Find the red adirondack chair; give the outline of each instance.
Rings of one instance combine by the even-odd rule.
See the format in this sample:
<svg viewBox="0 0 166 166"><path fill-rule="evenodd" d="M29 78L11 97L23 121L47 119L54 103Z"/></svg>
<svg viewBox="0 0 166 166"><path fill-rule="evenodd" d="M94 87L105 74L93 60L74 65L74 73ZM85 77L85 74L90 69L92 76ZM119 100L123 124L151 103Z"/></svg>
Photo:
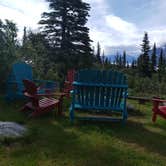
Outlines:
<svg viewBox="0 0 166 166"><path fill-rule="evenodd" d="M153 111L152 121L155 122L157 118L157 114L158 115L166 119L166 105L163 105L163 103L166 103L166 100L162 100L157 98L153 98L155 99L152 99L153 105L152 111Z"/></svg>
<svg viewBox="0 0 166 166"><path fill-rule="evenodd" d="M68 71L67 74L66 79L64 83L64 87L63 92L66 93L66 97L68 97L68 99L70 95L70 91L73 89L73 85L72 84L74 80L74 76L76 72L74 69L72 69Z"/></svg>
<svg viewBox="0 0 166 166"><path fill-rule="evenodd" d="M41 114L45 113L52 110L56 107L60 108L60 103L58 99L51 98L55 95L50 93L46 94L39 94L37 93L38 87L32 81L28 80L23 80L24 86L25 86L24 95L30 98L30 102L29 102L20 110L23 111L29 109L33 111L31 115L32 116L37 116Z"/></svg>

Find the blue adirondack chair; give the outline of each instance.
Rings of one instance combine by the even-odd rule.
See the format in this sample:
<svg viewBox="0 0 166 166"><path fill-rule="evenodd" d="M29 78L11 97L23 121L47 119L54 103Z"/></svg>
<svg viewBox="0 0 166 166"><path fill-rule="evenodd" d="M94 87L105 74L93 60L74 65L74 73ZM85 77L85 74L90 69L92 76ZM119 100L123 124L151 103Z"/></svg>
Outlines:
<svg viewBox="0 0 166 166"><path fill-rule="evenodd" d="M50 90L50 91L55 89L56 85L57 84L53 81L43 80L34 80L33 78L32 67L29 65L25 63L17 63L12 66L12 71L9 76L7 82L7 90L6 97L7 101L11 101L17 99L24 99L25 97L23 93L24 87L23 80L26 79L37 82L40 86L41 84L41 90L40 88L39 93L41 93L46 90Z"/></svg>
<svg viewBox="0 0 166 166"><path fill-rule="evenodd" d="M126 121L127 117L126 101L127 95L127 91L128 87L125 75L119 72L109 70L105 71L95 70L90 70L86 69L88 70L79 70L75 76L75 79L73 83L74 88L72 92L72 101L70 109L70 120L73 121L75 117L75 110L89 111L89 112L94 113L96 114L88 114L88 116L83 116L79 117L79 119L86 120L113 121ZM113 116L115 112L116 116ZM119 114L119 116L116 115Z"/></svg>

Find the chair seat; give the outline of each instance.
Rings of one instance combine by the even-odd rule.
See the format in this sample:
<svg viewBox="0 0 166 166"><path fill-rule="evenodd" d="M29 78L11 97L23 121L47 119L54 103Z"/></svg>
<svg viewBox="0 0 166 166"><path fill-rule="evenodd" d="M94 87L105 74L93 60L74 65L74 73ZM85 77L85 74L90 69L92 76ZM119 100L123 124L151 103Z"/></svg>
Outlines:
<svg viewBox="0 0 166 166"><path fill-rule="evenodd" d="M158 114L162 115L165 119L166 117L166 106L159 106L159 110Z"/></svg>
<svg viewBox="0 0 166 166"><path fill-rule="evenodd" d="M111 107L97 106L92 105L94 106L92 106L88 105L90 106L87 105L75 104L74 108L78 109L82 109L87 110L85 109L90 110L92 109L99 110L113 111L117 111L121 112L124 110L119 106L115 107Z"/></svg>
<svg viewBox="0 0 166 166"><path fill-rule="evenodd" d="M48 108L53 107L59 103L59 100L58 99L50 98L44 98L40 100L39 103L39 107L40 109L44 109ZM37 108L33 106L32 103L33 102L30 102L26 104L27 107L33 110Z"/></svg>

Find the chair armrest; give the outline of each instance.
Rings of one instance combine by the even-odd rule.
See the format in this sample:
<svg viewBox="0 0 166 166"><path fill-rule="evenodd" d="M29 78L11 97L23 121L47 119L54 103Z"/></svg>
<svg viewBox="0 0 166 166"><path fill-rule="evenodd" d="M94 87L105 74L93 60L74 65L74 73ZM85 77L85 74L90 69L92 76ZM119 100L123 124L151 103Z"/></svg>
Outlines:
<svg viewBox="0 0 166 166"><path fill-rule="evenodd" d="M74 82L72 81L65 80L65 83L69 83L72 84Z"/></svg>
<svg viewBox="0 0 166 166"><path fill-rule="evenodd" d="M166 100L160 99L152 99L153 102L156 102L161 103L166 102Z"/></svg>
<svg viewBox="0 0 166 166"><path fill-rule="evenodd" d="M43 96L48 97L55 96L62 97L66 95L67 94L60 92L61 93L56 92L58 93L47 93L43 94L45 93L41 94L37 94L34 96L41 97Z"/></svg>
<svg viewBox="0 0 166 166"><path fill-rule="evenodd" d="M47 93L49 94L45 93L32 95L26 92L24 92L24 95L31 98L35 98L46 97L53 97L57 95L54 93ZM61 94L61 96L62 96L62 95Z"/></svg>
<svg viewBox="0 0 166 166"><path fill-rule="evenodd" d="M55 81L49 80L44 80L34 79L35 82L44 83L55 83Z"/></svg>
<svg viewBox="0 0 166 166"><path fill-rule="evenodd" d="M161 99L157 99L156 97L156 99L154 98L152 99L153 105L152 111L155 112L156 112L160 109L159 108L160 103L162 103L166 102L166 100Z"/></svg>
<svg viewBox="0 0 166 166"><path fill-rule="evenodd" d="M42 93L44 94L37 94L34 96L39 97L48 97L55 96L55 94L54 93L50 93L46 94Z"/></svg>
<svg viewBox="0 0 166 166"><path fill-rule="evenodd" d="M24 84L22 82L18 81L7 81L7 83L12 84Z"/></svg>
<svg viewBox="0 0 166 166"><path fill-rule="evenodd" d="M74 90L72 90L71 89L70 94L73 94L74 92Z"/></svg>

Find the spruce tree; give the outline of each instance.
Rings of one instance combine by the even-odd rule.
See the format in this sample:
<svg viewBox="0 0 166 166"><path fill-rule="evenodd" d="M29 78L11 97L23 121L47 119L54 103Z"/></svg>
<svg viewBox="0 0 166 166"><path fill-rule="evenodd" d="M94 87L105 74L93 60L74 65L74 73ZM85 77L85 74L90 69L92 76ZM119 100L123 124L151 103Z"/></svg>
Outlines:
<svg viewBox="0 0 166 166"><path fill-rule="evenodd" d="M141 46L142 47L141 50L141 54L138 59L138 67L140 75L143 76L151 77L150 61L149 55L150 47L149 43L148 34L149 33L145 32L143 40Z"/></svg>
<svg viewBox="0 0 166 166"><path fill-rule="evenodd" d="M164 60L163 49L161 48L159 59L158 66L158 78L160 82L162 80L162 76L164 73Z"/></svg>
<svg viewBox="0 0 166 166"><path fill-rule="evenodd" d="M119 66L120 62L120 55L118 51L115 56L115 62L116 66Z"/></svg>
<svg viewBox="0 0 166 166"><path fill-rule="evenodd" d="M126 51L124 51L123 54L123 66L125 69L126 65Z"/></svg>
<svg viewBox="0 0 166 166"><path fill-rule="evenodd" d="M135 62L136 61L132 60L131 67L133 70L135 67Z"/></svg>
<svg viewBox="0 0 166 166"><path fill-rule="evenodd" d="M101 49L99 41L97 44L97 49L96 58L98 63L101 64Z"/></svg>
<svg viewBox="0 0 166 166"><path fill-rule="evenodd" d="M51 47L52 55L52 61L65 64L66 68L70 68L74 66L76 68L84 67L88 67L92 62L93 61L92 50L90 46L89 30L85 25L87 22L87 17L89 16L88 11L89 13L90 8L89 4L86 3L81 0L45 0L49 3L49 7L50 11L48 12L44 12L42 15L42 20L38 23L43 27L42 31L45 36L49 41Z"/></svg>
<svg viewBox="0 0 166 166"><path fill-rule="evenodd" d="M104 49L102 55L101 59L102 65L104 69L105 61L105 56Z"/></svg>
<svg viewBox="0 0 166 166"><path fill-rule="evenodd" d="M153 50L152 50L151 63L152 72L155 72L156 66L157 64L156 57L157 59L156 54L156 43L154 43Z"/></svg>
<svg viewBox="0 0 166 166"><path fill-rule="evenodd" d="M121 60L123 60L121 55L120 54L119 61L119 67L122 68L123 66L123 61Z"/></svg>

